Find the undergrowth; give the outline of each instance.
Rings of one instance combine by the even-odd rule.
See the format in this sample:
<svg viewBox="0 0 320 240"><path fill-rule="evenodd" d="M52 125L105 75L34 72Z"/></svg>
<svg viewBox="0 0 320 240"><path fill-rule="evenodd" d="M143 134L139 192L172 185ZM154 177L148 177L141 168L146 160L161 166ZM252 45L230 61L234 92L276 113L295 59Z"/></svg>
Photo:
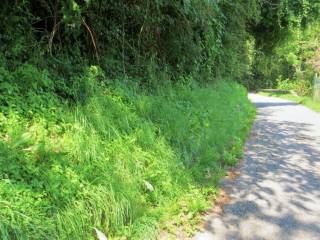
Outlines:
<svg viewBox="0 0 320 240"><path fill-rule="evenodd" d="M254 115L254 110L247 98L245 89L228 79L241 83L248 88L257 89L282 83L284 87L294 87L302 94L306 94L313 88L310 84L319 62L319 23L320 5L310 0L289 1L285 0L265 1L254 0L184 1L151 0L137 1L68 0L64 1L50 0L16 1L4 0L0 12L0 83L0 239L94 239L94 227L105 233L109 239L155 239L162 228L168 228L168 222L181 223L181 212L191 218L208 207L209 199L216 193L218 181L227 166L234 165L242 154L242 145Z"/></svg>
<svg viewBox="0 0 320 240"><path fill-rule="evenodd" d="M194 215L208 208L208 196L216 193L218 180L223 174L226 167L235 164L242 153L242 145L254 115L254 110L247 98L245 89L233 82L220 82L203 88L195 84L176 84L168 87L160 87L152 94L124 84L112 84L108 86L89 84L85 87L86 100L80 99L73 103L62 101L59 96L48 91L51 81L45 72L37 72L42 76L41 91L30 90L15 97L1 98L2 108L0 115L0 239L94 239L93 228L101 230L111 239L122 239L126 237L133 239L155 239L165 222L178 216L182 210ZM96 68L92 67L86 76L86 84L91 82L90 78L98 78ZM19 90L11 85L7 92L8 96ZM15 76L24 77L27 85L29 77L17 72Z"/></svg>

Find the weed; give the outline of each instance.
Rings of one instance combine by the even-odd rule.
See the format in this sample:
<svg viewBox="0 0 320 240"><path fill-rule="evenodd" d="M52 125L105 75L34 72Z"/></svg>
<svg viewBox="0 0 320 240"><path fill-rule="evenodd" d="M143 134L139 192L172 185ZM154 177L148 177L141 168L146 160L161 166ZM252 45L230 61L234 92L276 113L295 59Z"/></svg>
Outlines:
<svg viewBox="0 0 320 240"><path fill-rule="evenodd" d="M204 87L176 85L152 95L135 94L133 89L118 84L110 88L95 86L84 102L80 99L78 103L73 105L62 104L53 94L47 99L31 92L23 103L18 99L20 105L10 104L0 116L0 199L2 207L0 211L0 239L92 239L94 226L110 237L127 236L133 239L155 239L159 231L169 219L178 219L182 211L191 217L208 209L208 197L216 192L218 180L223 173L225 166L235 164L242 151L242 144L248 130L254 114L253 108L247 99L245 89L232 82L220 82L212 86Z"/></svg>

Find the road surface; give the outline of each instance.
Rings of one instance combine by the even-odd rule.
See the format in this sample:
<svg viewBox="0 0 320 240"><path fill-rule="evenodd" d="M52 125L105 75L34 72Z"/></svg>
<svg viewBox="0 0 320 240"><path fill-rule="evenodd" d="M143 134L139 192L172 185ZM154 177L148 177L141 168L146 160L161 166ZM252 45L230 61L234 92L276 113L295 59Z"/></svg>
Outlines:
<svg viewBox="0 0 320 240"><path fill-rule="evenodd" d="M230 198L230 202L224 205L222 214L214 213L205 217L205 223L203 231L196 233L194 240L227 240L231 239L256 240L260 239L271 240L320 240L320 114L289 101L276 98L262 96L254 94L249 94L250 99L257 107L257 118L252 130L251 136L247 142L244 160L240 167L240 176L235 180L222 180L221 185Z"/></svg>

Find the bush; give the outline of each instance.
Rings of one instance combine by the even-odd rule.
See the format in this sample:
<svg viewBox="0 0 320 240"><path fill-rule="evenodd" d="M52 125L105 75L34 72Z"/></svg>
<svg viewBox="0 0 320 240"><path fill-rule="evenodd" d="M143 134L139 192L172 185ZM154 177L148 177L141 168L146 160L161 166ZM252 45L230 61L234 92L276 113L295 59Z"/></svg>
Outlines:
<svg viewBox="0 0 320 240"><path fill-rule="evenodd" d="M282 76L279 76L278 80L277 78L277 88L281 90L285 90L289 91L290 90L294 90L294 86L295 86L294 82L291 81L293 80L287 79L282 79Z"/></svg>
<svg viewBox="0 0 320 240"><path fill-rule="evenodd" d="M305 80L299 80L294 83L293 90L300 96L311 96L312 92L312 86L310 82L311 81Z"/></svg>

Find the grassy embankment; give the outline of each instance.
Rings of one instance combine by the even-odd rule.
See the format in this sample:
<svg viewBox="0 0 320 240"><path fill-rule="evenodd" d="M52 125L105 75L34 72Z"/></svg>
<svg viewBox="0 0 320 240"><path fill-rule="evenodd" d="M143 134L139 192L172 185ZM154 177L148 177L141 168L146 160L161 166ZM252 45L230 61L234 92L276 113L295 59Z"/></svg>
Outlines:
<svg viewBox="0 0 320 240"><path fill-rule="evenodd" d="M132 87L119 86L99 87L91 85L87 89L87 100L83 102L70 103L63 101L51 92L36 93L31 91L7 100L9 104L2 107L0 115L0 186L0 238L4 240L15 239L93 239L93 226L102 231L111 239L127 236L131 239L154 239L169 220L179 222L179 214L183 213L192 218L209 207L209 198L217 193L217 181L223 174L226 166L234 165L242 154L243 143L254 117L254 109L249 102L244 88L232 82L221 82L205 88L196 86L190 87L179 85L159 89L153 94L144 94L143 90ZM34 78L24 74L21 78ZM92 72L85 78L92 78ZM12 77L19 76L17 71Z"/></svg>
<svg viewBox="0 0 320 240"><path fill-rule="evenodd" d="M293 101L294 102L301 104L317 112L320 112L320 102L315 101L312 97L308 96L300 96L293 94L288 91L277 90L271 91L273 90L262 90L258 92L260 93L259 94L266 96L278 97L281 98Z"/></svg>

